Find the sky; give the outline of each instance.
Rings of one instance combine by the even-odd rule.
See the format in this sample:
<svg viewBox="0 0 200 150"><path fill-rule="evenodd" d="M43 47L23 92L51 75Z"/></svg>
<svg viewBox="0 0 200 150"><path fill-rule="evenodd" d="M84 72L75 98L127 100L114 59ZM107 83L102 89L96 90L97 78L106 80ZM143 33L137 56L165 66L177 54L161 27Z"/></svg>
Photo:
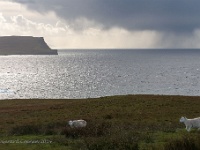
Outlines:
<svg viewBox="0 0 200 150"><path fill-rule="evenodd" d="M200 0L0 0L0 36L14 35L43 37L50 47L56 49L86 49L125 48L196 48L200 47Z"/></svg>

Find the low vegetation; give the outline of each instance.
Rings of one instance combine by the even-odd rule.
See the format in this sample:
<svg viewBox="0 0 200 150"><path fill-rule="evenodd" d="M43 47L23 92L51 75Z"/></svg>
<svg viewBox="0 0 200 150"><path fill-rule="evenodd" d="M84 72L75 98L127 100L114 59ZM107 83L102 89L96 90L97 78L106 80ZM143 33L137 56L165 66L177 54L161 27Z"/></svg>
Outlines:
<svg viewBox="0 0 200 150"><path fill-rule="evenodd" d="M182 115L191 118L200 116L200 97L182 96L167 96L145 95L129 95L125 96L115 96L99 98L67 100L50 100L38 99L16 100L4 100L0 101L0 145L1 143L0 149L27 149L31 150L36 149L70 149L74 150L78 149L87 150L101 150L114 149L121 150L125 149L129 150L179 150L191 150L200 149L200 131L192 129L191 132L186 132L184 124L180 123L179 120ZM67 126L67 120L82 119L87 121L88 125L84 128L75 129Z"/></svg>

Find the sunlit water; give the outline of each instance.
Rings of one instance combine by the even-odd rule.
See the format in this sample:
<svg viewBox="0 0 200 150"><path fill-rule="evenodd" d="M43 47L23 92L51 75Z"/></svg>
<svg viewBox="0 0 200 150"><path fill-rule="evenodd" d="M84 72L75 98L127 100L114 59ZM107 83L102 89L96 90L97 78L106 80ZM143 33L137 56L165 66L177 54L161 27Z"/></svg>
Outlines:
<svg viewBox="0 0 200 150"><path fill-rule="evenodd" d="M159 94L182 95L200 95L200 51L196 50L86 50L76 50L72 51L61 51L58 56L0 56L0 99L23 98L81 98L98 97L114 95L135 94Z"/></svg>

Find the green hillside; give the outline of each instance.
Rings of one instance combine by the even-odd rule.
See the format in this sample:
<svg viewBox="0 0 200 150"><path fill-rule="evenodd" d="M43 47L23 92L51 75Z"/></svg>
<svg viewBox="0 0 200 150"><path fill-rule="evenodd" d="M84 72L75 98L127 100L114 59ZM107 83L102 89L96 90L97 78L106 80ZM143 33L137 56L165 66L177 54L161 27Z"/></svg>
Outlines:
<svg viewBox="0 0 200 150"><path fill-rule="evenodd" d="M183 116L190 118L198 117L200 113L200 97L178 96L165 96L143 95L128 95L126 96L116 96L99 98L67 100L46 100L42 99L22 100L4 100L0 101L0 118L1 122L0 127L0 143L4 143L0 147L0 149L45 149L84 149L82 150L92 149L100 150L107 149L154 149L158 150L179 149L185 149L189 150L200 149L200 132L194 129L188 133L185 129L185 125L179 122L180 117ZM87 127L82 129L70 129L66 122L72 119L85 119L88 123ZM17 139L19 141L40 141L40 143L16 143ZM5 144L6 141L14 141L14 143ZM48 142L41 144L41 142L45 140Z"/></svg>

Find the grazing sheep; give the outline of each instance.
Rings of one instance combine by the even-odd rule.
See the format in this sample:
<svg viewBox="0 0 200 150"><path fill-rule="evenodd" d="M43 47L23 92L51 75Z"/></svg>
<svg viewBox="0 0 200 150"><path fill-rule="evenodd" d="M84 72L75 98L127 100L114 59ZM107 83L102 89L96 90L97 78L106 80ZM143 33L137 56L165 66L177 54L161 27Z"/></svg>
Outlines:
<svg viewBox="0 0 200 150"><path fill-rule="evenodd" d="M68 122L69 126L72 128L79 128L86 127L87 123L85 120L72 120L74 121L71 120L69 121Z"/></svg>
<svg viewBox="0 0 200 150"><path fill-rule="evenodd" d="M185 118L187 117L181 117L180 120L180 122L183 122L185 124L186 128L187 131L190 132L191 128L198 128L199 131L200 129L200 116L199 118L189 119Z"/></svg>

